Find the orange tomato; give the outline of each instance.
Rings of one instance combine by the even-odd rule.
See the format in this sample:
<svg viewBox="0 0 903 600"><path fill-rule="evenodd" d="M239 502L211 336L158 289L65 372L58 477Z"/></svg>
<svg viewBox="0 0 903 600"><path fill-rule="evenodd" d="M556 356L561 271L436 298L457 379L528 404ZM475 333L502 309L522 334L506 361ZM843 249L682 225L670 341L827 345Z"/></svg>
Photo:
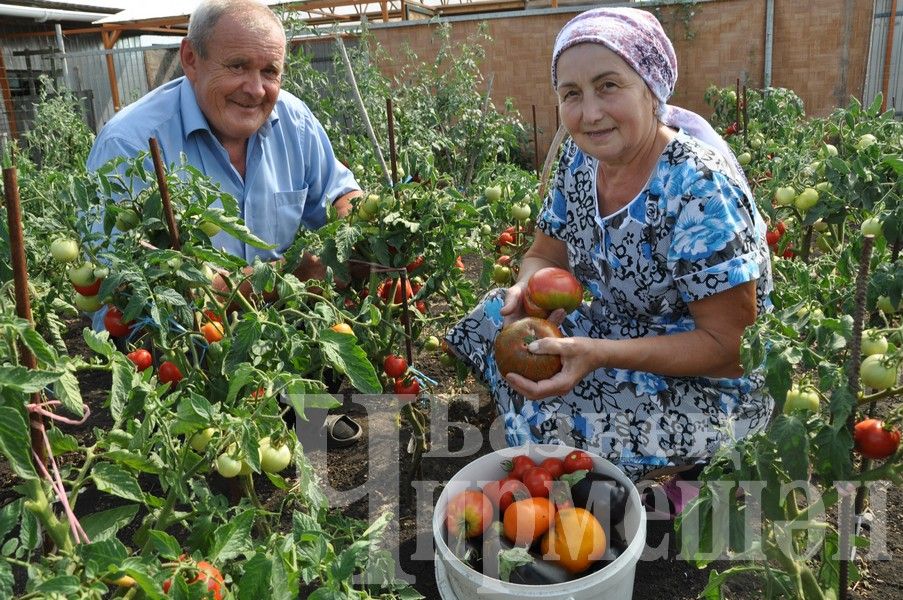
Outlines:
<svg viewBox="0 0 903 600"><path fill-rule="evenodd" d="M210 343L217 342L222 340L224 336L224 329L222 324L218 322L207 322L201 328L201 332L209 344Z"/></svg>
<svg viewBox="0 0 903 600"><path fill-rule="evenodd" d="M351 326L346 323L338 323L330 327L331 330L338 333L346 334L354 336L353 330L352 330Z"/></svg>
<svg viewBox="0 0 903 600"><path fill-rule="evenodd" d="M544 559L556 562L572 574L582 573L595 561L599 560L605 553L607 542L602 526L592 513L580 508L561 509L555 516L554 524L541 541L541 551Z"/></svg>
<svg viewBox="0 0 903 600"><path fill-rule="evenodd" d="M555 505L546 497L531 497L511 504L505 511L503 522L503 529L506 537L512 542L517 545L527 546L548 531L555 513Z"/></svg>

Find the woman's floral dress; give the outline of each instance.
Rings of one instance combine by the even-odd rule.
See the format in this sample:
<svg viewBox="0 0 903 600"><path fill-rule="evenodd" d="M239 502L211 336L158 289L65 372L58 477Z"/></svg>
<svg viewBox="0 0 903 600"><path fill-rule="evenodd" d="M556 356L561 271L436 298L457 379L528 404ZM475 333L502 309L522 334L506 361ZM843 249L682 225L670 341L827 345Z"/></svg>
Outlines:
<svg viewBox="0 0 903 600"><path fill-rule="evenodd" d="M566 243L570 268L593 298L570 314L561 327L564 335L616 339L664 335L695 328L687 304L755 279L758 313L770 310L771 273L764 223L743 185L730 177L725 160L707 145L680 132L665 149L643 191L623 209L606 217L599 216L596 189L597 160L580 151L571 139L566 143L554 183L538 218L537 227L546 234ZM513 391L497 371L493 345L503 320L499 312L504 302L504 290L494 290L448 333L448 344L487 384L504 422L507 444L560 443L591 450L616 463L634 480L659 467L702 462L720 446L764 428L772 413L773 401L765 392L761 373L738 379L663 376L652 373L617 369L598 369L586 377L567 395L531 401Z"/></svg>

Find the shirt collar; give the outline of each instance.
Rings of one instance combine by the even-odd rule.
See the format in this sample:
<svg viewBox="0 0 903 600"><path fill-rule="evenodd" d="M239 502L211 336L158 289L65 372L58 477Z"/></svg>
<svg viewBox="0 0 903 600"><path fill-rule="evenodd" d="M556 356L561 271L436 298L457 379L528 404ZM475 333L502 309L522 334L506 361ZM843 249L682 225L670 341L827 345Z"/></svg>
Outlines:
<svg viewBox="0 0 903 600"><path fill-rule="evenodd" d="M200 108L193 87L187 77L183 77L181 84L180 103L182 123L186 138L196 131L207 131L213 133L206 118ZM277 104L266 121L257 132L260 136L266 137L278 121L277 110L280 100L277 100ZM280 98L282 91L280 89Z"/></svg>

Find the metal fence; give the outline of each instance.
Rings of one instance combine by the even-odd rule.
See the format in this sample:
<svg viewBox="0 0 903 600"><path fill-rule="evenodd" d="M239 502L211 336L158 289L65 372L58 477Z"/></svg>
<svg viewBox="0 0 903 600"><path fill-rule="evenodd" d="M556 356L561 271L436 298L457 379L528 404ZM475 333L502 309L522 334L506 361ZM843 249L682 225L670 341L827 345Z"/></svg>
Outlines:
<svg viewBox="0 0 903 600"><path fill-rule="evenodd" d="M872 26L871 39L863 97L865 105L870 104L883 89L888 45L888 36L891 20L890 10L892 4L891 0L876 0ZM903 2L897 1L897 11L893 16L894 22L893 41L886 72L887 80L887 91L886 106L893 109L897 118L903 117Z"/></svg>

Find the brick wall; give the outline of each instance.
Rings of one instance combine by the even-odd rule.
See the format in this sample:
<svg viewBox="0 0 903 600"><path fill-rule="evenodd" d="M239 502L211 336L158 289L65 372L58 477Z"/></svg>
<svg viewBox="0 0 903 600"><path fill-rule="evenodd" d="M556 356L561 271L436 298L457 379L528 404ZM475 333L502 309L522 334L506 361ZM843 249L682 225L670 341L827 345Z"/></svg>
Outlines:
<svg viewBox="0 0 903 600"><path fill-rule="evenodd" d="M861 98L864 83L873 6L872 0L821 0L812 3L795 0L775 0L772 85L792 88L802 97L809 115L822 116L848 103L850 95ZM679 79L672 103L694 110L707 117L711 112L702 98L708 85L733 86L738 78L750 88L761 87L764 81L766 0L705 0L693 5L663 5L653 8L674 43L678 58ZM485 21L493 40L481 69L486 79L494 72L493 101L501 108L506 97L511 98L525 122L532 123L532 106L536 106L540 155L543 159L556 129L556 100L550 85L549 62L556 33L580 8L571 7L538 11L529 14L505 13L451 19L453 40L464 40L473 34L481 21ZM404 44L409 44L417 54L431 61L439 42L433 37L434 25L420 22L395 25L373 25L372 32L376 40L392 54L399 55ZM394 74L391 66L382 66L388 75Z"/></svg>

